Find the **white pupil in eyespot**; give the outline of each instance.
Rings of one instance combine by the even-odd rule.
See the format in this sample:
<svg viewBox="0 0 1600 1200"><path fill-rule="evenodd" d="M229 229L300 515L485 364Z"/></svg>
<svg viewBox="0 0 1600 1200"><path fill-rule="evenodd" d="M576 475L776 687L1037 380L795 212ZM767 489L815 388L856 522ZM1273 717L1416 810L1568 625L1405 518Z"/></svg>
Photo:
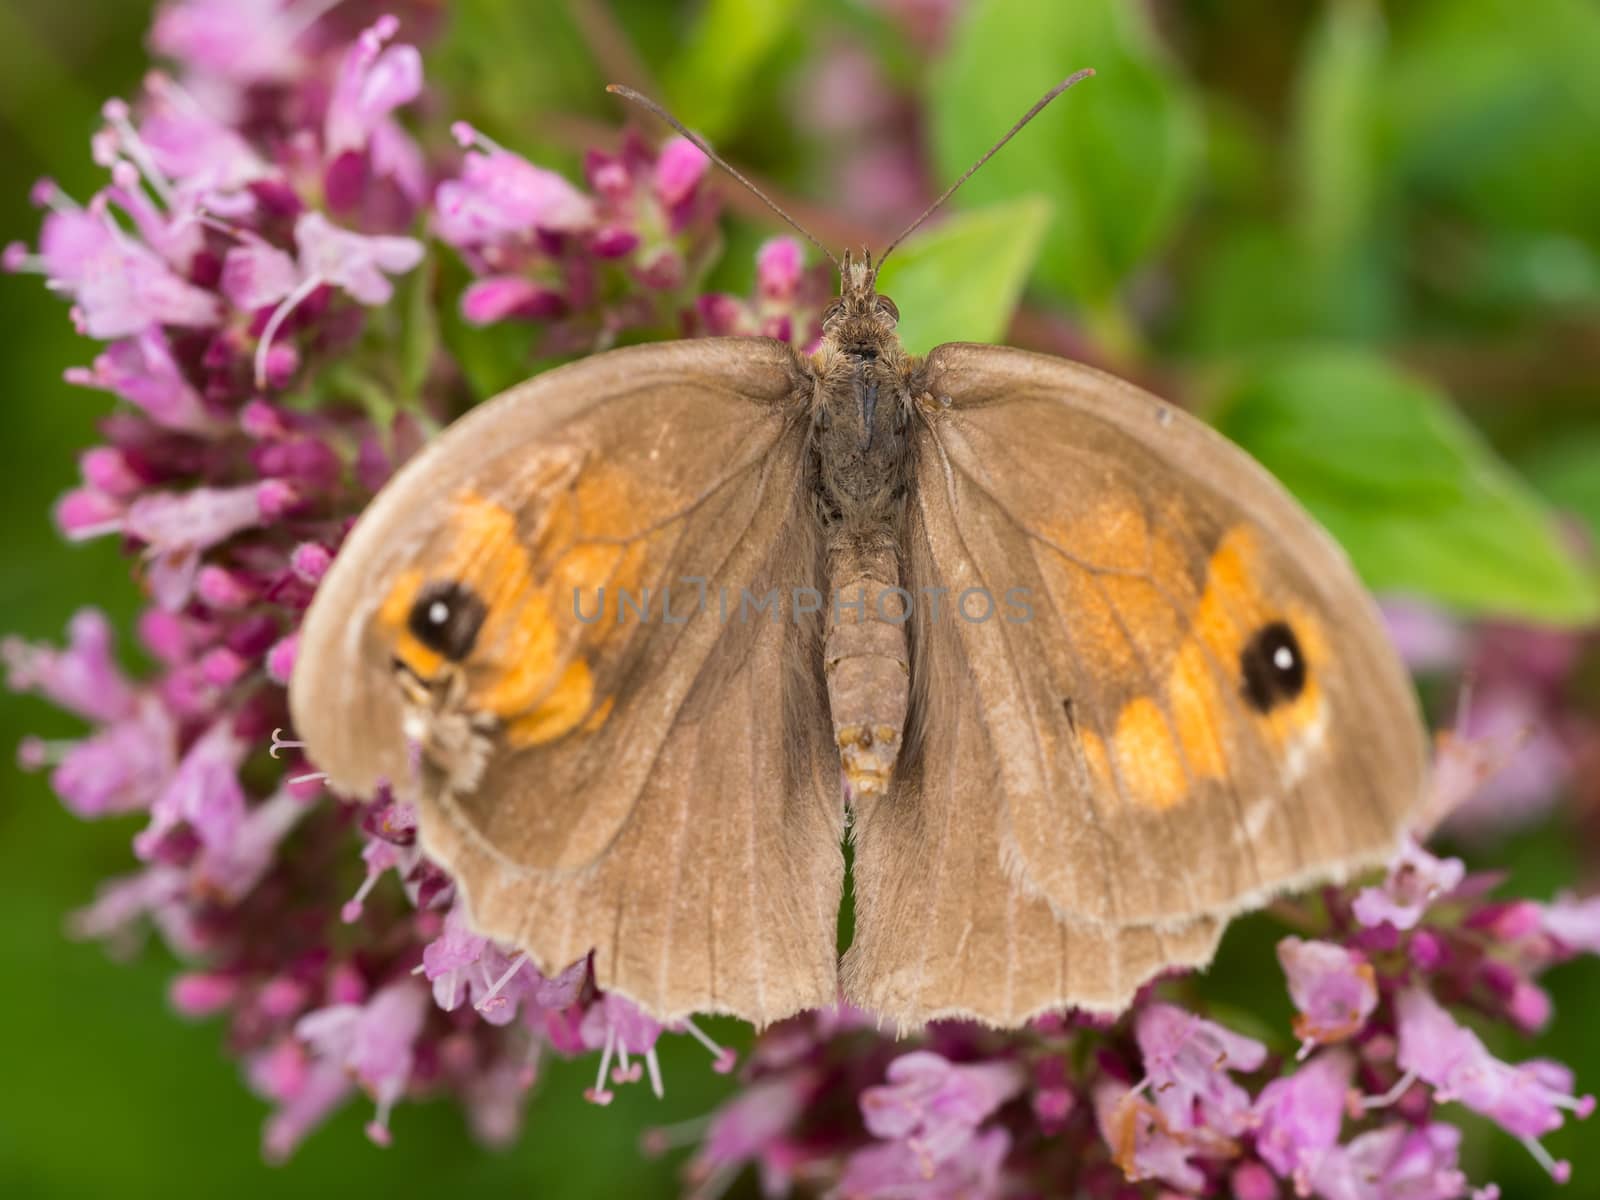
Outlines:
<svg viewBox="0 0 1600 1200"><path fill-rule="evenodd" d="M1273 657L1273 664L1278 670L1287 672L1295 666L1295 657L1292 649L1285 644L1276 648Z"/></svg>
<svg viewBox="0 0 1600 1200"><path fill-rule="evenodd" d="M431 625L442 626L449 620L449 607L443 600L436 600L430 606L427 613L427 618Z"/></svg>

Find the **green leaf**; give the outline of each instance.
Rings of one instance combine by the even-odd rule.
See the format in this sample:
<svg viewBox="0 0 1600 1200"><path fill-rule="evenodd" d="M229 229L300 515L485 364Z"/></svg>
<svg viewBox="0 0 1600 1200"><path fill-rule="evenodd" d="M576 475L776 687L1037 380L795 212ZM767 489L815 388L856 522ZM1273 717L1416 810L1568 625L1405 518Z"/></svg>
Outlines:
<svg viewBox="0 0 1600 1200"><path fill-rule="evenodd" d="M1036 261L1050 220L1050 205L1036 197L955 216L933 230L910 239L886 261L878 283L879 291L897 301L902 315L898 331L907 349L919 355L947 341L1000 342L1027 278Z"/></svg>
<svg viewBox="0 0 1600 1200"><path fill-rule="evenodd" d="M746 93L757 73L790 34L801 10L798 0L706 0L684 46L667 77L667 89L680 118L714 142L734 128L747 99Z"/></svg>
<svg viewBox="0 0 1600 1200"><path fill-rule="evenodd" d="M1600 174L1593 167L1600 150L1600 32L1600 6L1586 0L1418 0L1386 7L1395 23L1393 48L1378 97L1390 159L1383 168L1392 185L1446 204L1453 213L1469 215L1491 230L1576 235L1600 247Z"/></svg>
<svg viewBox="0 0 1600 1200"><path fill-rule="evenodd" d="M1375 94L1384 48L1383 21L1373 0L1339 0L1329 5L1311 35L1299 78L1294 154L1299 200L1295 215L1310 260L1325 275L1365 230L1373 197L1376 165Z"/></svg>
<svg viewBox="0 0 1600 1200"><path fill-rule="evenodd" d="M1581 624L1600 618L1600 589L1568 553L1551 514L1439 392L1370 356L1348 351L1302 351L1260 363L1232 388L1217 416L1217 426L1251 453L1297 495L1343 545L1372 589L1420 595L1470 614L1491 614L1557 624Z"/></svg>
<svg viewBox="0 0 1600 1200"><path fill-rule="evenodd" d="M1525 461L1524 466L1533 485L1551 504L1582 519L1600 545L1600 429L1567 433L1538 450Z"/></svg>
<svg viewBox="0 0 1600 1200"><path fill-rule="evenodd" d="M1093 67L1098 74L1076 88L972 178L959 196L973 207L1026 195L1048 196L1056 211L1040 265L1040 279L1053 289L1103 311L1111 308L1118 283L1167 241L1188 197L1200 149L1198 113L1178 76L1158 50L1139 6L1116 0L977 0L952 38L950 56L933 75L930 94L933 146L940 172L951 179L971 165L1050 86L1074 68Z"/></svg>
<svg viewBox="0 0 1600 1200"><path fill-rule="evenodd" d="M400 321L398 354L399 376L404 393L403 402L414 406L420 398L423 386L432 368L440 343L438 320L435 310L435 284L438 273L436 256L431 255L402 283L399 309Z"/></svg>

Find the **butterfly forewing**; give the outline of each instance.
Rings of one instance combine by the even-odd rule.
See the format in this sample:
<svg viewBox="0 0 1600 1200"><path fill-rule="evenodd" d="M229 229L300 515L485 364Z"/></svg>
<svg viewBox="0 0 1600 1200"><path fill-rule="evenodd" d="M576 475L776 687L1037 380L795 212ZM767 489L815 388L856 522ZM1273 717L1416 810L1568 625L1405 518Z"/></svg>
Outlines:
<svg viewBox="0 0 1600 1200"><path fill-rule="evenodd" d="M320 591L307 622L290 702L312 757L337 786L362 793L382 778L419 804L423 847L458 881L477 929L527 950L544 969L557 971L593 948L597 980L663 1016L722 1009L766 1021L834 998L840 805L818 672L816 621L738 620L743 595L818 586L818 551L804 483L807 389L793 353L775 342L730 338L614 352L540 377L469 415L402 472L358 524Z"/></svg>

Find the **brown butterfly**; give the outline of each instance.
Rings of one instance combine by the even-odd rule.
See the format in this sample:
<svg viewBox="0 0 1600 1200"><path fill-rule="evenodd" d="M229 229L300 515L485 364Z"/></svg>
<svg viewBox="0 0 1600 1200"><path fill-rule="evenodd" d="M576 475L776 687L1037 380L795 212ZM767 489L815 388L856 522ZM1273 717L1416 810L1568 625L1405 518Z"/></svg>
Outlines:
<svg viewBox="0 0 1600 1200"><path fill-rule="evenodd" d="M762 338L718 338L617 349L544 373L472 411L407 464L364 513L318 592L304 628L289 700L309 753L337 788L360 795L386 781L419 805L422 848L456 878L474 926L554 973L592 951L596 981L663 1018L720 1010L763 1023L843 997L903 1027L950 1015L1007 1025L1068 1005L1113 1012L1162 969L1208 963L1227 919L1280 891L1343 877L1388 855L1426 788L1426 742L1412 688L1343 553L1261 466L1198 421L1115 377L1061 359L987 345L947 344L920 358L904 352L870 258L846 256L816 355ZM854 851L855 938L840 963L835 946L847 824ZM1047 95L998 146L1080 74Z"/></svg>

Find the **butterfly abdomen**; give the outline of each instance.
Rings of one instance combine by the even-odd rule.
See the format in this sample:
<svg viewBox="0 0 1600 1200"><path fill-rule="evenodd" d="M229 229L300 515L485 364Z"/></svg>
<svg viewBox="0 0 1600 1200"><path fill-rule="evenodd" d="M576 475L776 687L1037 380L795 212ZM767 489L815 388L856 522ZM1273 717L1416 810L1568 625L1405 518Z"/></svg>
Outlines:
<svg viewBox="0 0 1600 1200"><path fill-rule="evenodd" d="M899 565L893 544L865 545L851 538L834 543L828 555L831 601L823 655L831 717L845 781L852 799L875 797L886 793L900 752L910 693L910 668L906 623L910 613L910 595L900 588Z"/></svg>

